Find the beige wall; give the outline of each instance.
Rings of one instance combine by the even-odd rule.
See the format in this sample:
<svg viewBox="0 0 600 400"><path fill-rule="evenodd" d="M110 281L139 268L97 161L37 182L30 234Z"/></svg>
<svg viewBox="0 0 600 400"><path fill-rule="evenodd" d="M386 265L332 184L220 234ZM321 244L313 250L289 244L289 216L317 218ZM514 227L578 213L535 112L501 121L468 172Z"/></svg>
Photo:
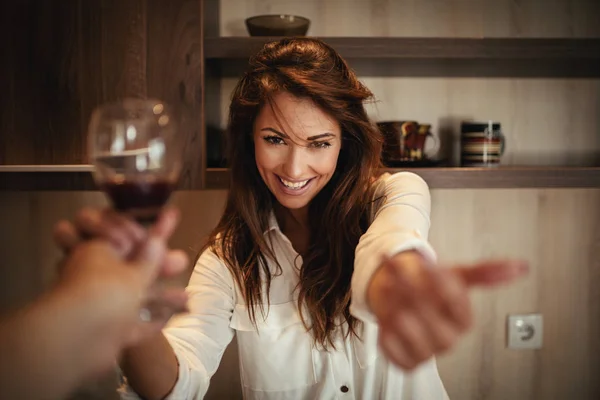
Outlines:
<svg viewBox="0 0 600 400"><path fill-rule="evenodd" d="M459 399L595 399L600 396L600 385L597 380L600 369L600 294L596 289L600 276L600 190L434 190L431 240L442 260L461 261L479 258L510 256L530 260L532 271L527 279L513 286L490 292L476 291L472 297L477 314L476 327L458 347L440 360L440 371L452 398ZM506 315L530 312L542 313L544 317L544 347L540 350L506 350Z"/></svg>
<svg viewBox="0 0 600 400"><path fill-rule="evenodd" d="M600 28L596 17L600 11L600 4L594 0L387 0L247 0L220 0L220 18L221 36L247 36L243 19L255 15L273 13L284 13L304 16L310 19L312 24L308 34L315 36L339 36L464 37L577 37L600 36Z"/></svg>

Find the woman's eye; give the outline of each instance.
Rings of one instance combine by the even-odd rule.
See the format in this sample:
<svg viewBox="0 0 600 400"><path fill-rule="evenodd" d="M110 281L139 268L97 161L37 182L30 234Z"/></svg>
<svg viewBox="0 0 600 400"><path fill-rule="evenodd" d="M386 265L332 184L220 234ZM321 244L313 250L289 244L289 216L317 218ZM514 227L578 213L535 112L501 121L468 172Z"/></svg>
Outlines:
<svg viewBox="0 0 600 400"><path fill-rule="evenodd" d="M323 149L323 148L327 148L331 146L332 145L328 142L314 142L313 145L313 147Z"/></svg>
<svg viewBox="0 0 600 400"><path fill-rule="evenodd" d="M264 137L264 140L269 143L275 145L285 144L285 143L281 137L275 136L266 136L268 137Z"/></svg>

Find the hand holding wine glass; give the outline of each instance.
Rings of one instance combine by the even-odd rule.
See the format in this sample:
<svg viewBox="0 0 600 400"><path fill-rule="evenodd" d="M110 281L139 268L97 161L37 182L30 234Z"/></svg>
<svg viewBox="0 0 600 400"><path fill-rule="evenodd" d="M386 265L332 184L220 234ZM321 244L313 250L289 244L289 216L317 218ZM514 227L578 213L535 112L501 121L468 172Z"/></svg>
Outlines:
<svg viewBox="0 0 600 400"><path fill-rule="evenodd" d="M59 269L60 280L64 280L67 273L67 264L74 251L93 239L99 239L104 243L108 243L118 259L124 260L128 263L133 262L140 257L150 237L166 242L172 235L179 220L179 214L176 209L170 207L164 209L160 214L156 223L148 230L126 216L108 208L104 209L84 208L79 211L73 221L61 220L54 227L54 239L57 245L63 250L65 257ZM148 332L161 328L173 314L187 311L187 296L183 288L171 288L159 291L151 288L151 296L155 302L159 300L162 307L162 313L153 315L151 320L152 324L145 328ZM187 254L181 250L169 249L162 256L162 260L149 260L154 263L158 262L159 266L157 273L154 277L167 278L172 278L184 272L189 262ZM115 277L115 268L120 268L105 260L97 260L105 263L107 277L103 278L97 275L96 283L105 281ZM101 269L97 269L96 273L100 273ZM138 286L144 283L140 282Z"/></svg>

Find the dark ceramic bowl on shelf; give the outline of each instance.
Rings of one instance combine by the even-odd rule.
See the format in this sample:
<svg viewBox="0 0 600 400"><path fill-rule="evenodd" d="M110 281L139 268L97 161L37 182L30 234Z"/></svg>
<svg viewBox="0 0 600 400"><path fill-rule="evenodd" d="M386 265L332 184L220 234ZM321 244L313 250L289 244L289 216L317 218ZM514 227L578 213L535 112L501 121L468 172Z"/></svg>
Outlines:
<svg viewBox="0 0 600 400"><path fill-rule="evenodd" d="M247 18L245 21L250 36L303 36L307 33L310 23L309 19L299 16L280 14L274 15L263 15Z"/></svg>

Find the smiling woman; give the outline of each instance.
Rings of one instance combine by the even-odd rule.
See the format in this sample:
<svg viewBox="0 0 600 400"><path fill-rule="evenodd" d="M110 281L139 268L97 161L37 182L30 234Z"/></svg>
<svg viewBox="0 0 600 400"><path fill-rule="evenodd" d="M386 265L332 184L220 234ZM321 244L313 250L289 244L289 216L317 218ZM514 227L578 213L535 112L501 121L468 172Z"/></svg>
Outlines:
<svg viewBox="0 0 600 400"><path fill-rule="evenodd" d="M373 179L380 162L382 135L369 120L363 104L373 95L359 80L335 50L318 40L304 38L284 40L267 44L250 62L249 68L234 91L230 108L229 135L232 184L225 213L209 242L209 247L215 249L232 271L236 283L242 288L251 318L269 300L262 289L263 283L270 284L272 272L267 266L267 259L273 259L276 272L282 268L264 234L269 227L273 216L297 256L303 258L297 294L286 297L297 299L299 313L308 329L309 324L315 340L324 346L332 344L336 318L343 318L352 332L358 322L349 312L349 291L352 269L345 267L354 263L353 250L367 227L368 212L373 199Z"/></svg>
<svg viewBox="0 0 600 400"><path fill-rule="evenodd" d="M188 286L190 314L172 320L161 336L128 351L122 364L130 386L124 387L124 397L201 399L225 349L236 334L239 349L244 399L328 399L346 396L357 399L405 400L419 398L442 400L447 397L433 357L452 346L472 323L468 287L478 283L492 284L513 279L521 270L505 262L488 263L467 269L459 267L443 272L435 267L435 254L428 242L430 199L427 184L417 175L405 172L377 177L382 143L381 133L369 119L363 105L372 95L333 48L315 38L291 38L269 43L253 58L233 93L229 114L228 134L231 183L225 210L199 257Z"/></svg>

